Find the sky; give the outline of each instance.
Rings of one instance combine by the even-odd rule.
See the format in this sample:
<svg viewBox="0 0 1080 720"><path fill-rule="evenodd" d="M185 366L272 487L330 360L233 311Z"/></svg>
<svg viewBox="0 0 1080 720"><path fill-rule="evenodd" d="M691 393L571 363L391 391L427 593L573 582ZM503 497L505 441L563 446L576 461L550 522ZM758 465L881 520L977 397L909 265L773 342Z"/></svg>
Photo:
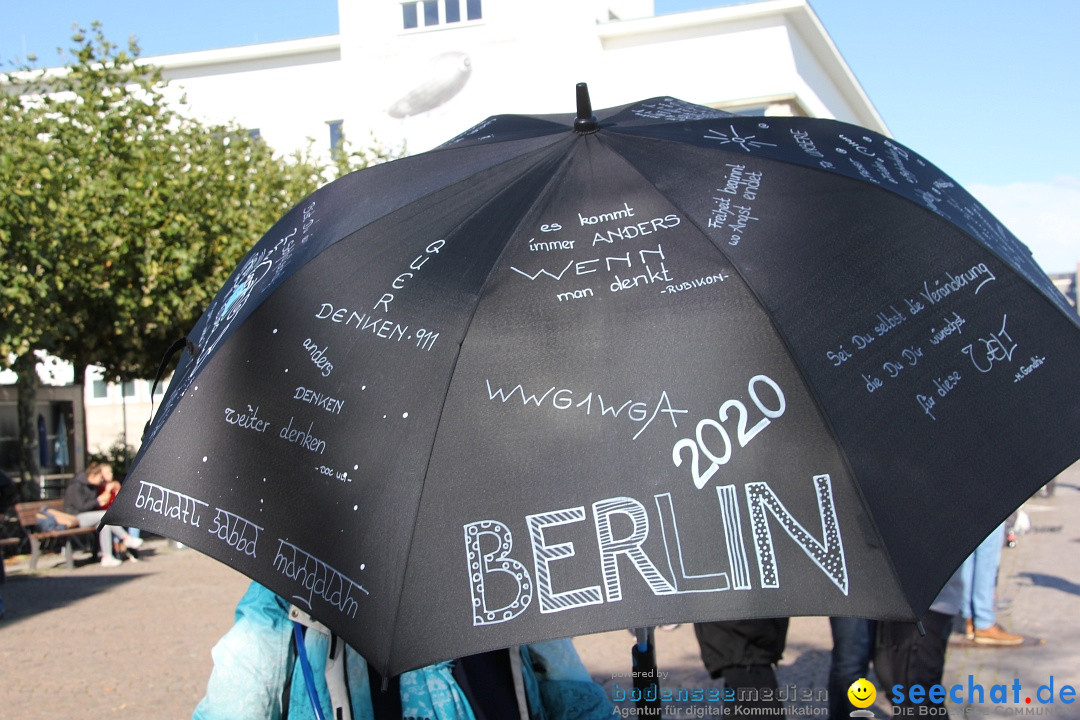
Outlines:
<svg viewBox="0 0 1080 720"><path fill-rule="evenodd" d="M1036 259L1047 272L1074 272L1080 259L1080 142L1073 138L1080 113L1080 41L1080 0L808 0L895 139L931 160L975 195L1034 252ZM182 3L139 0L0 0L0 64L8 65L35 52L40 64L57 65L56 47L68 47L72 25L102 21L107 37L116 42L136 35L144 56L148 56L337 33L337 0L226 0L186 0ZM656 14L687 11L736 3L721 0L656 0Z"/></svg>

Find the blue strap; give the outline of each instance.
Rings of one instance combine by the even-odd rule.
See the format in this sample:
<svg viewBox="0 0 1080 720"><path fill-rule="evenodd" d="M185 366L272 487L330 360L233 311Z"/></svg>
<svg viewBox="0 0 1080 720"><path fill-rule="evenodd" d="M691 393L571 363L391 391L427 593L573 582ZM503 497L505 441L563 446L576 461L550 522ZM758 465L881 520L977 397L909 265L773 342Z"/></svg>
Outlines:
<svg viewBox="0 0 1080 720"><path fill-rule="evenodd" d="M314 714L317 720L324 720L318 696L310 663L308 659L304 643L304 629L303 624L293 621L293 633L307 692L313 708Z"/></svg>

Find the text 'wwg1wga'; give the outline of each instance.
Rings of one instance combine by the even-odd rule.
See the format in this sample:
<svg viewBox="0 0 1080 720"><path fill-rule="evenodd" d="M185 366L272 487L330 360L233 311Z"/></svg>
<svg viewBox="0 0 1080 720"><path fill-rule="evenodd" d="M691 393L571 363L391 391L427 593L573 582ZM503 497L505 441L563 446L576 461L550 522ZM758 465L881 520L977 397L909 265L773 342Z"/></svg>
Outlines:
<svg viewBox="0 0 1080 720"><path fill-rule="evenodd" d="M292 595L291 599L300 602L310 611L316 598L330 605L349 618L356 619L359 605L353 594L360 593L368 596L368 591L342 573L295 545L279 539L279 545L273 561L273 568L286 578L295 582L302 590Z"/></svg>
<svg viewBox="0 0 1080 720"><path fill-rule="evenodd" d="M569 388L559 388L552 386L540 393L527 391L520 383L508 391L500 385L493 386L490 380L485 379L488 400L514 405L519 397L522 406L537 408L550 404L553 409L563 411L578 411L590 416L595 413L598 420L618 421L621 417L640 426L633 436L634 441L650 426L660 413L666 413L669 417L673 427L678 427L676 415L686 414L688 410L675 408L666 390L660 392L659 397L654 401L628 400L621 403L608 403L600 393L575 391Z"/></svg>
<svg viewBox="0 0 1080 720"><path fill-rule="evenodd" d="M151 482L140 481L140 489L135 501L135 509L145 509L167 518L180 521L185 524L198 528L201 520L200 510L210 507L208 503Z"/></svg>

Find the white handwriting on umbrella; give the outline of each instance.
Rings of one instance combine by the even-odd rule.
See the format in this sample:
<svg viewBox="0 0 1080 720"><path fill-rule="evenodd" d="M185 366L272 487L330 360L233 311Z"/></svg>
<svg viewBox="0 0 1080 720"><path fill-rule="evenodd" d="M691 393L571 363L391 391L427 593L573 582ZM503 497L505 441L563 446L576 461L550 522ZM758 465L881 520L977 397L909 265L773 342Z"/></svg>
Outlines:
<svg viewBox="0 0 1080 720"><path fill-rule="evenodd" d="M775 147L775 143L770 143L754 140L756 135L741 136L732 124L730 127L730 135L724 132L715 130L708 130L709 134L704 136L705 139L718 141L722 144L735 144L741 147L745 152L750 152L752 148L757 148L766 146Z"/></svg>
<svg viewBox="0 0 1080 720"><path fill-rule="evenodd" d="M263 528L240 516L226 511L220 508L216 508L217 512L208 531L224 541L238 552L255 557L260 532ZM249 530L254 537L248 536Z"/></svg>
<svg viewBox="0 0 1080 720"><path fill-rule="evenodd" d="M625 411L625 417L633 422L645 424L632 436L635 440L650 426L660 412L669 414L673 427L677 427L676 414L685 414L689 411L675 408L666 390L661 392L650 414L648 402L629 400L617 406L613 403L608 406L600 393L588 392L583 397L572 389L551 387L539 395L532 392L528 394L520 383L507 392L502 386L497 385L493 387L490 380L486 378L488 400L498 400L505 404L515 396L519 396L524 407L531 405L538 408L550 401L551 406L557 410L581 410L587 415L593 415L594 406L600 419L609 418L616 421Z"/></svg>
<svg viewBox="0 0 1080 720"><path fill-rule="evenodd" d="M409 270L418 271L428 260L430 255L437 254L446 242L443 238L429 244L425 249L424 253L417 256L409 265ZM401 290L405 288L408 280L414 277L414 272L407 271L398 275L390 286L395 290ZM384 312L390 312L390 304L394 299L395 295L392 293L384 293L380 299L372 309L376 309L383 304Z"/></svg>
<svg viewBox="0 0 1080 720"><path fill-rule="evenodd" d="M728 421L730 412L734 411L733 421L737 423L737 440L741 449L775 420L782 416L786 409L786 399L778 384L766 375L756 375L749 380L747 389L750 399L762 416L753 426L747 427L751 417L745 404L734 398L723 403L718 410L719 422L710 418L702 419L697 425L694 438L685 438L677 442L672 448L672 458L676 467L682 467L684 449L690 451L692 477L696 488L702 489L718 470L720 466L728 463L732 457L733 447L730 435L722 423ZM774 408L762 401L758 394L758 385L764 385L771 389L775 397ZM706 440L702 432L710 427L723 445L720 455L713 451L716 446ZM704 457L711 463L703 471L700 456Z"/></svg>
<svg viewBox="0 0 1080 720"><path fill-rule="evenodd" d="M635 267L634 256L628 251L623 255L583 260L571 260L560 270L554 272L542 267L533 274L511 265L511 270L525 277L531 281L535 281L543 275L560 282L572 266L574 270L570 277L593 274L601 270L599 263L604 262L603 270L608 273ZM656 250L641 250L637 251L638 265L648 268L649 255L657 256L653 260L659 261L662 268L665 258L662 246L658 244Z"/></svg>
<svg viewBox="0 0 1080 720"><path fill-rule="evenodd" d="M677 524L669 492L655 495L669 577L643 548L652 528L645 505L631 497L612 497L591 504L603 584L557 591L553 583L551 565L576 555L573 542L549 543L546 530L588 519L584 505L526 516L536 583L524 563L513 557L513 534L505 523L491 519L472 522L463 526L469 572L474 626L500 624L521 615L531 604L535 593L539 598L540 612L546 614L617 601L623 597L618 558L625 555L656 596L752 589L747 550L743 541L742 517L738 507L736 486L729 485L716 488L729 563L729 570L688 576ZM820 541L793 517L766 481L747 483L744 489L758 568L761 588L780 588L780 575L769 516L773 518L804 553L845 596L849 593L848 572L829 474L813 477L821 528ZM486 579L496 573L511 576L514 596L489 597L489 590L506 583L486 583ZM631 530L622 537L615 537L615 515L629 519ZM626 520L620 520L617 527L626 527Z"/></svg>
<svg viewBox="0 0 1080 720"><path fill-rule="evenodd" d="M977 340L983 345L983 352L982 357L977 357L973 344L969 344L962 349L963 354L968 355L976 369L981 373L989 373L996 362L1011 361L1014 353L1018 346L1006 329L1007 316L1003 315L1000 331L990 333L988 337L982 337Z"/></svg>
<svg viewBox="0 0 1080 720"><path fill-rule="evenodd" d="M274 569L289 579L294 581L308 592L304 595L294 594L291 598L304 604L310 611L316 596L349 617L355 619L360 605L352 596L355 589L368 596L367 590L337 570L295 545L279 539L279 544L273 563Z"/></svg>
<svg viewBox="0 0 1080 720"><path fill-rule="evenodd" d="M140 487L135 502L136 509L146 509L159 515L180 521L196 528L200 527L201 516L199 514L200 509L209 507L208 503L151 482L140 481Z"/></svg>

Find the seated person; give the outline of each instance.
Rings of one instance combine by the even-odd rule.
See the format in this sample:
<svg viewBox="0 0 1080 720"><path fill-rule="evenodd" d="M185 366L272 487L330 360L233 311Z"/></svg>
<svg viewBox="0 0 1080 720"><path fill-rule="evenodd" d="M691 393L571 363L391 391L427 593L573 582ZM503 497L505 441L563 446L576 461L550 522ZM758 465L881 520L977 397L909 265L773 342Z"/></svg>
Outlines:
<svg viewBox="0 0 1080 720"><path fill-rule="evenodd" d="M75 476L69 483L65 491L63 507L64 512L77 516L78 527L92 527L98 525L119 489L119 483L114 480L111 465L103 463L91 463L86 470ZM121 527L108 525L101 528L99 534L99 544L101 552L101 564L105 567L114 567L120 565L122 561L113 555L113 540L114 536L122 542L125 547L138 549L142 544L142 540L131 535Z"/></svg>

